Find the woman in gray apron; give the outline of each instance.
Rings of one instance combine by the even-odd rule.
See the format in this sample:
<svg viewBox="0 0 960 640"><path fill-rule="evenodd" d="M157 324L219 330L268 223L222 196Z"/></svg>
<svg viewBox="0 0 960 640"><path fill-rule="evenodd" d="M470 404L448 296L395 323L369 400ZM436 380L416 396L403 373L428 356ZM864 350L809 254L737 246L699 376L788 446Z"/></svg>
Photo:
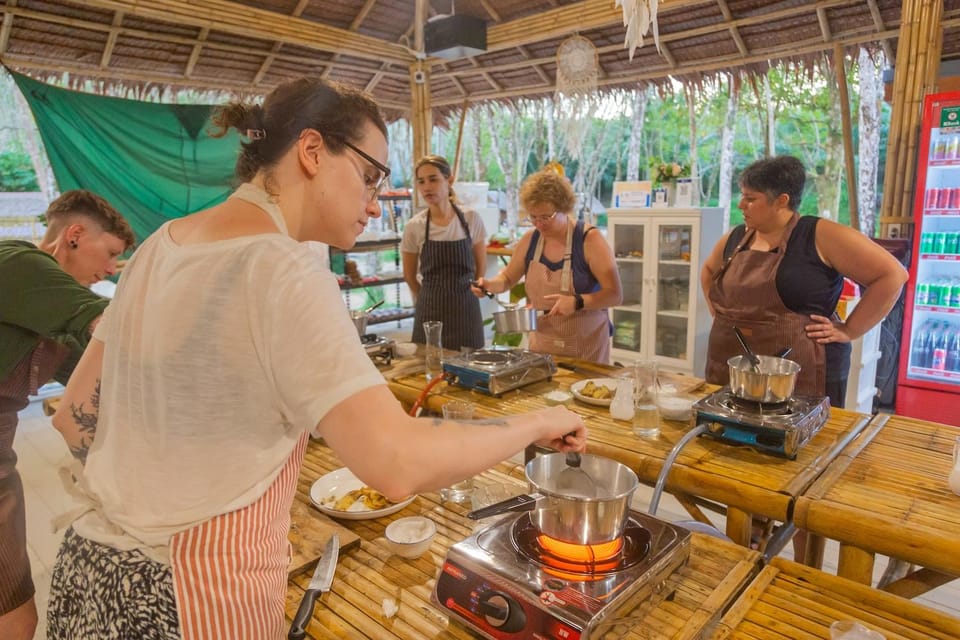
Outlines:
<svg viewBox="0 0 960 640"><path fill-rule="evenodd" d="M429 208L410 219L405 227L402 248L404 276L414 297L416 306L412 342L425 343L423 322L439 320L443 323L442 342L444 348L458 351L461 347L480 348L485 344L479 302L470 289L470 281L482 277L486 265L485 230L479 215L472 210L462 211L454 202L450 165L441 156L427 155L417 163L416 172L417 187Z"/></svg>

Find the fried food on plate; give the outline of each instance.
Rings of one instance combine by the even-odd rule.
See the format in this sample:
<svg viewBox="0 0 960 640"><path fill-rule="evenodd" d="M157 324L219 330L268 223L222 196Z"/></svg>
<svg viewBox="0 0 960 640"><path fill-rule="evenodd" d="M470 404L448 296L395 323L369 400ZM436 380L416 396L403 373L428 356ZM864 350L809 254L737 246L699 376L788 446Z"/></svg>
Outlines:
<svg viewBox="0 0 960 640"><path fill-rule="evenodd" d="M323 505L335 510L344 511L354 511L377 510L384 508L391 504L383 494L366 486L359 489L352 490L339 497L334 495L326 498L322 501Z"/></svg>
<svg viewBox="0 0 960 640"><path fill-rule="evenodd" d="M592 381L588 381L579 392L581 395L601 400L612 399L613 395L613 390L604 385L597 385Z"/></svg>

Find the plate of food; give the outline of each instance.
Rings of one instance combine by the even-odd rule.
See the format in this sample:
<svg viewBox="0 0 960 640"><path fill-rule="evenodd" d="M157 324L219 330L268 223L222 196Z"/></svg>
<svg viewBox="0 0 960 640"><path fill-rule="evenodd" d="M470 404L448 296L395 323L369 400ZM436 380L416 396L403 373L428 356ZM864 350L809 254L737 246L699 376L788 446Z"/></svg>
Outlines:
<svg viewBox="0 0 960 640"><path fill-rule="evenodd" d="M570 386L570 390L576 399L585 403L598 406L609 407L616 389L617 384L617 380L613 378L598 378L579 381Z"/></svg>
<svg viewBox="0 0 960 640"><path fill-rule="evenodd" d="M314 505L324 513L334 518L354 520L374 519L395 513L409 504L415 499L416 495L411 496L399 502L391 502L384 496L375 490L367 486L346 467L342 467L319 478L311 485L310 498Z"/></svg>

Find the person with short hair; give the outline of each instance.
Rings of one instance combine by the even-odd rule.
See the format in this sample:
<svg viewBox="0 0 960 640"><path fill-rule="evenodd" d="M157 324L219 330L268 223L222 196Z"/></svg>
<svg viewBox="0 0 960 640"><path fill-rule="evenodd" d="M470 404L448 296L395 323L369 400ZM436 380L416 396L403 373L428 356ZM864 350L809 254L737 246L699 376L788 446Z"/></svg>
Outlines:
<svg viewBox="0 0 960 640"><path fill-rule="evenodd" d="M109 301L90 291L89 286L117 272L118 257L134 245L135 238L127 222L106 200L88 190L67 191L50 203L45 214L48 229L38 246L20 240L0 240L0 638L7 640L33 639L37 620L30 566L27 554L23 487L15 465L17 456L12 448L20 411L28 405L30 396L51 379L65 383Z"/></svg>
<svg viewBox="0 0 960 640"><path fill-rule="evenodd" d="M728 358L743 353L732 328L738 327L747 335L752 349L758 354L771 355L788 346L792 349L789 358L801 365L795 391L796 395L829 396L832 406L843 406L851 349L849 342L865 333L884 318L897 300L908 273L894 257L863 234L847 226L814 216L799 216L798 210L806 179L805 167L792 155L761 159L744 169L739 178L744 222L719 239L701 270L701 284L714 320L710 333L706 374L707 383L723 385L729 383ZM863 297L845 322L835 314L845 276L866 287Z"/></svg>
<svg viewBox="0 0 960 640"><path fill-rule="evenodd" d="M484 345L483 323L478 300L471 292L470 282L483 277L486 267L486 232L482 219L476 211L458 206L453 188L454 177L446 159L438 155L426 155L418 161L415 168L416 186L427 207L409 220L405 226L401 246L404 276L415 302L415 316L411 341L422 344L426 342L423 326L424 321L439 321L443 323L441 338L444 349L458 350L462 347L479 348Z"/></svg>
<svg viewBox="0 0 960 640"><path fill-rule="evenodd" d="M612 249L598 228L576 219L573 214L576 199L571 183L555 169L548 167L528 177L521 186L520 200L528 218L535 227L519 240L508 265L494 278L478 280L479 287L473 287L474 295L481 296L484 289L497 293L508 290L523 278L527 297L533 308L548 312L537 319L537 329L529 334L530 350L573 357L608 364L610 359L610 324L608 308L622 303L622 288Z"/></svg>
<svg viewBox="0 0 960 640"><path fill-rule="evenodd" d="M237 129L245 139L236 166L241 185L224 203L165 224L145 241L126 266L116 295L68 386L53 422L80 454L90 433L94 441L78 474L90 504L65 534L52 578L47 630L55 638L275 639L284 635L288 572L290 510L310 433L320 436L363 483L395 501L415 493L439 489L483 471L535 442L565 451L584 449L587 432L580 417L563 407L490 421L462 422L408 416L365 351L342 298L337 279L310 243L316 241L348 251L371 219L381 214L377 195L388 179L386 126L373 99L357 90L311 76L279 84L260 104L233 103L217 111L214 122L223 130Z"/></svg>

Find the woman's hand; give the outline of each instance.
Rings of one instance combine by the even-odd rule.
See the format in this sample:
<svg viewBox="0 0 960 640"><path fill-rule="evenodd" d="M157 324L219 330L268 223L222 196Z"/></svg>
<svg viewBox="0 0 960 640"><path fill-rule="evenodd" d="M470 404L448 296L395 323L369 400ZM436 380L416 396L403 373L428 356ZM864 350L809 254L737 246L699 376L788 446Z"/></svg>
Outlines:
<svg viewBox="0 0 960 640"><path fill-rule="evenodd" d="M576 451L581 452L586 449L587 439L587 429L581 417L577 414L562 406L555 406L535 412L544 423L546 437L536 441L538 445L552 448L562 452Z"/></svg>
<svg viewBox="0 0 960 640"><path fill-rule="evenodd" d="M486 279L481 277L476 279L475 281L471 281L470 286L471 291L476 297L481 298L485 296L485 292L490 290Z"/></svg>
<svg viewBox="0 0 960 640"><path fill-rule="evenodd" d="M553 305L546 315L557 316L563 316L570 315L576 312L576 299L574 296L565 294L549 294L544 296L544 299L553 303Z"/></svg>
<svg viewBox="0 0 960 640"><path fill-rule="evenodd" d="M850 342L852 338L848 335L846 324L842 322L834 322L829 318L819 315L811 314L810 318L813 322L804 326L808 338L812 339L821 344L825 344L833 342Z"/></svg>

